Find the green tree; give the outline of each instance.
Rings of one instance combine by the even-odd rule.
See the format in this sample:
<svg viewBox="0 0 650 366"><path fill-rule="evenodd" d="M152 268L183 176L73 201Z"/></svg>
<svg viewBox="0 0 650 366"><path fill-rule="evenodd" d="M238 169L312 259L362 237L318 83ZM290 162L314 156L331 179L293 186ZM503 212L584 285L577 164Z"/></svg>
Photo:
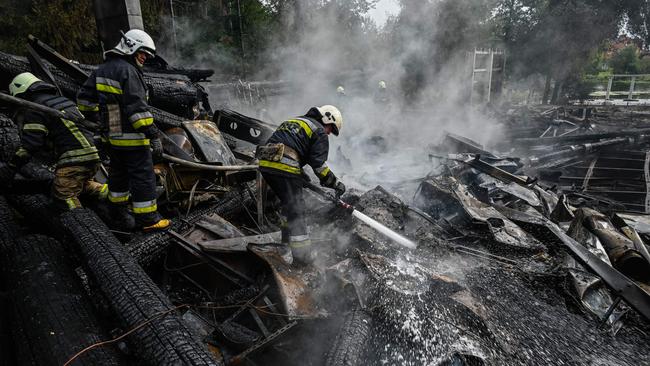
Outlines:
<svg viewBox="0 0 650 366"><path fill-rule="evenodd" d="M626 21L627 31L634 35L643 41L643 48L647 48L650 43L650 1L646 0L628 0L624 1L616 1L624 10L626 15Z"/></svg>
<svg viewBox="0 0 650 366"><path fill-rule="evenodd" d="M608 2L596 0L548 0L539 2L530 29L514 46L510 53L514 57L510 59L520 76L524 76L537 73L545 75L547 81L543 100L553 102L557 100L563 87L568 88L565 84L580 79L575 77L582 74L583 70L605 42L617 35L621 22L625 16L625 8L620 6L620 2ZM551 95L551 83L555 85Z"/></svg>
<svg viewBox="0 0 650 366"><path fill-rule="evenodd" d="M633 45L630 45L621 49L615 54L613 56L609 62L610 66L616 74L639 74L641 67L641 63L639 57L639 51L637 47Z"/></svg>
<svg viewBox="0 0 650 366"><path fill-rule="evenodd" d="M84 62L96 62L100 60L99 43L96 36L97 32L90 1L52 0L33 0L29 1L5 0L0 3L0 50L16 54L26 54L25 46L28 34L32 34L53 47L66 56Z"/></svg>
<svg viewBox="0 0 650 366"><path fill-rule="evenodd" d="M639 73L644 74L650 74L650 58L646 57L644 57L640 59L639 66Z"/></svg>
<svg viewBox="0 0 650 366"><path fill-rule="evenodd" d="M400 84L408 102L417 102L425 91L431 91L430 85L449 82L449 80L439 80L442 74L454 68L458 71L459 66L464 65L466 52L476 47L485 47L492 41L488 22L494 2L490 0L440 0L436 1L400 0L401 10L395 20L389 24L388 34L388 43L392 50L392 59L401 62L402 73Z"/></svg>

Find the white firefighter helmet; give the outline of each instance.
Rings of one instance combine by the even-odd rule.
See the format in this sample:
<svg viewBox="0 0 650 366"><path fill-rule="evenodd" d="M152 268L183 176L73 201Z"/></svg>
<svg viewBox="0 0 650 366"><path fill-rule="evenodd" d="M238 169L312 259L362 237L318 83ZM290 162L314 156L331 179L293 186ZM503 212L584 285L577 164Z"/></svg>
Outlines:
<svg viewBox="0 0 650 366"><path fill-rule="evenodd" d="M320 112L322 116L322 120L323 124L329 124L333 125L334 129L333 131L334 135L338 136L340 131L342 127L343 121L342 115L338 108L332 105L325 105L317 108L319 112Z"/></svg>
<svg viewBox="0 0 650 366"><path fill-rule="evenodd" d="M119 43L112 49L108 51L122 55L133 55L138 51L145 52L151 57L155 57L156 48L153 40L145 31L137 29L132 29L122 35Z"/></svg>
<svg viewBox="0 0 650 366"><path fill-rule="evenodd" d="M386 82L384 80L380 80L382 81L379 81L378 85L380 89L386 89L387 87Z"/></svg>
<svg viewBox="0 0 650 366"><path fill-rule="evenodd" d="M13 96L17 96L19 94L23 93L28 90L30 86L37 82L42 81L36 77L36 76L29 72L25 72L20 74L19 74L10 82L9 87L10 94Z"/></svg>
<svg viewBox="0 0 650 366"><path fill-rule="evenodd" d="M339 95L345 95L345 90L343 86L339 85L336 90Z"/></svg>

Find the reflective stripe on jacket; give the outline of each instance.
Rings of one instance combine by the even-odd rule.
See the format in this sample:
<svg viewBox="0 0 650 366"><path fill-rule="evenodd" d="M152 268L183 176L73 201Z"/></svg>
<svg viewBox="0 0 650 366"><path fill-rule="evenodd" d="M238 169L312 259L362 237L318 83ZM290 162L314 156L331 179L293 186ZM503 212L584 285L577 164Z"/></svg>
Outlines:
<svg viewBox="0 0 650 366"><path fill-rule="evenodd" d="M289 176L298 176L302 174L302 167L305 165L310 165L323 184L332 187L336 180L334 175L326 164L329 150L329 145L328 136L320 123L313 119L306 116L290 119L285 121L280 125L266 143L281 143L297 152L300 158L299 162L285 155L280 162L264 160L259 161L260 169L271 173Z"/></svg>
<svg viewBox="0 0 650 366"><path fill-rule="evenodd" d="M57 160L57 167L73 166L96 162L100 160L96 147L92 144L92 133L84 128L79 128L75 122L61 118L57 118L32 110L23 110L19 117L22 122L21 139L22 147L17 153L22 161L26 161L26 154L31 155L43 148L48 140L52 142ZM54 95L51 90L41 92L37 89L26 95L28 100L63 112L69 115L83 116L72 101L64 97Z"/></svg>
<svg viewBox="0 0 650 366"><path fill-rule="evenodd" d="M127 149L145 146L149 145L150 139L156 137L158 132L148 105L148 90L140 69L126 57L112 55L95 70L84 84L77 95L77 103L88 119L100 120L104 130L104 134L110 144L115 147Z"/></svg>

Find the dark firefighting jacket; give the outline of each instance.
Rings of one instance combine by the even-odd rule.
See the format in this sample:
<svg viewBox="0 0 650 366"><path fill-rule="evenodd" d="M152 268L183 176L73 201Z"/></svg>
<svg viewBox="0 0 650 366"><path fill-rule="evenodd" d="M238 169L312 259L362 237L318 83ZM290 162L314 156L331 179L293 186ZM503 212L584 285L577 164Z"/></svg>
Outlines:
<svg viewBox="0 0 650 366"><path fill-rule="evenodd" d="M43 149L51 142L57 160L56 165L60 167L82 165L99 161L98 151L92 142L92 133L70 120L50 116L43 113L31 110L23 110L18 113L17 119L22 122L21 137L21 145L14 158L14 164L20 165L26 162L36 152ZM38 82L31 86L21 97L32 102L44 105L71 115L82 117L74 102L64 97L56 95L56 89L51 85L44 82Z"/></svg>
<svg viewBox="0 0 650 366"><path fill-rule="evenodd" d="M329 143L328 136L324 130L323 125L315 119L319 112L313 108L307 115L284 121L276 130L268 140L266 144L283 144L297 153L298 160L286 152L280 161L263 160L259 161L260 170L270 173L290 177L301 177L303 165L310 165L324 186L332 187L336 184L337 179L326 163L329 151Z"/></svg>
<svg viewBox="0 0 650 366"><path fill-rule="evenodd" d="M77 94L77 104L79 108L89 120L100 122L103 129L102 134L114 148L133 149L149 145L150 139L157 138L158 130L154 124L154 120L148 105L148 90L144 81L142 71L130 60L131 56L122 56L107 54L107 60L94 71Z"/></svg>

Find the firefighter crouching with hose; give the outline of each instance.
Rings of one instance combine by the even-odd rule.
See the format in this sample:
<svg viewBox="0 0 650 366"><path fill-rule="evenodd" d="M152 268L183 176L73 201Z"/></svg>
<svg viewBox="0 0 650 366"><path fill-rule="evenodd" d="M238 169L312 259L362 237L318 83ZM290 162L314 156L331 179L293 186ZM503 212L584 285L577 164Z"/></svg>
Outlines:
<svg viewBox="0 0 650 366"><path fill-rule="evenodd" d="M303 197L303 166L310 165L316 175L320 180L321 185L335 190L338 196L342 195L346 189L345 185L337 179L326 163L329 150L328 134L333 133L338 137L343 121L340 111L331 104L319 107L313 107L303 116L284 121L276 130L265 145L258 146L256 156L259 160L259 168L265 180L281 202L283 214L287 219L287 223L282 225L282 238L283 244L287 244L291 250L292 257L305 264L314 262L316 254L312 247L304 217L305 204Z"/></svg>

